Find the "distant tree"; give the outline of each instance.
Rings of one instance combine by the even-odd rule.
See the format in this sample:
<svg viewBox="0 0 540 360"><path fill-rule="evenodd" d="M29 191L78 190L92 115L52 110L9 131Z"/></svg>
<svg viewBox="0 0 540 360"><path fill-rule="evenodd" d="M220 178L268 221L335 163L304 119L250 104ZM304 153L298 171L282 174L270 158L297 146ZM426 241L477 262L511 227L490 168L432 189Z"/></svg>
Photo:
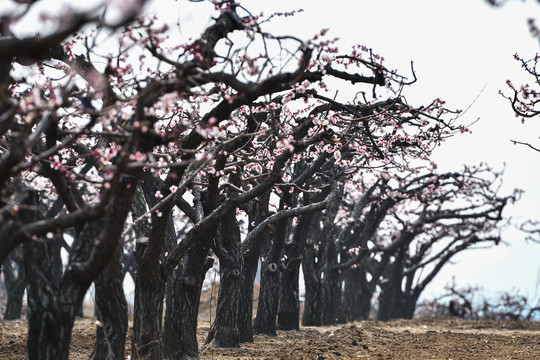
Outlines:
<svg viewBox="0 0 540 360"><path fill-rule="evenodd" d="M462 172L438 173L432 169L408 172L384 173L363 183L355 192L341 194L341 202L335 201L322 218L319 226L313 225L318 234L311 246L307 247L302 260L306 282L306 297L303 320L305 325L333 324L337 321L363 319L368 317L373 294L379 288L379 319L412 318L419 295L439 272L457 253L476 247L480 244L498 244L500 240L498 229L505 224L501 212L509 201L515 201L519 196L519 192L508 196L498 196L497 184L500 174L494 173L486 166L475 167L465 167Z"/></svg>
<svg viewBox="0 0 540 360"><path fill-rule="evenodd" d="M420 317L441 317L458 315L469 319L480 320L539 320L540 306L526 296L516 291L510 291L501 292L495 295L485 296L480 287L468 286L461 288L457 288L453 279L451 283L446 285L444 293L433 299L422 301L419 305L418 310L415 316Z"/></svg>
<svg viewBox="0 0 540 360"><path fill-rule="evenodd" d="M380 238L377 245L381 255L381 260L374 263L375 268L386 261L380 282L381 291L379 297L378 319L385 320L396 318L412 318L418 300L421 293L447 263L457 254L466 250L493 245L497 245L501 242L500 231L506 221L502 213L507 204L515 201L519 198L520 192L505 196L498 195L498 182L501 175L486 167L465 167L462 173L443 174L432 186L428 186L408 204L414 210L405 212L399 211L394 215L395 223L388 230L395 228L390 238Z"/></svg>
<svg viewBox="0 0 540 360"><path fill-rule="evenodd" d="M7 293L7 301L3 319L8 320L19 319L22 314L23 299L25 292L27 283L22 251L22 246L17 246L9 255L4 262L3 267L3 271Z"/></svg>
<svg viewBox="0 0 540 360"><path fill-rule="evenodd" d="M527 241L531 241L540 244L540 223L537 221L531 220L529 220L520 225L521 230L529 235L526 239Z"/></svg>

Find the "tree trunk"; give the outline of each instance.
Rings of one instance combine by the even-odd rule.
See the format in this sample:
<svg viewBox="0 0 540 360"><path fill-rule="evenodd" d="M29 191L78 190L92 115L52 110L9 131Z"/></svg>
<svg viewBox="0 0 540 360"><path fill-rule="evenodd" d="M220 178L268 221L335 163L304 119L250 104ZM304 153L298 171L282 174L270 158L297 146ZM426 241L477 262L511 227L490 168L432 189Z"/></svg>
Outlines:
<svg viewBox="0 0 540 360"><path fill-rule="evenodd" d="M156 360L163 360L163 351L161 339L163 308L163 303L165 288L165 281L157 263L155 266L143 266L146 264L142 260L147 244L147 238L142 238L137 241L135 253L135 258L137 265L137 270L135 278L134 316L133 321L133 326L132 347L131 351L133 359Z"/></svg>
<svg viewBox="0 0 540 360"><path fill-rule="evenodd" d="M60 233L50 242L27 240L23 242L25 267L28 275L28 330L27 359L44 359L67 360L69 356L69 347L73 324L88 288L108 264L117 247L121 245L121 234L131 203L136 176L124 176L106 211L106 215L103 219L86 223L72 244L68 263L61 279L55 276L55 262L57 265L59 244L54 242L63 240ZM37 193L34 203L37 209Z"/></svg>
<svg viewBox="0 0 540 360"><path fill-rule="evenodd" d="M32 240L23 241L23 255L26 273L32 275L28 277L27 299L28 303L28 332L26 352L26 358L32 360L51 359L67 360L69 355L69 346L71 338L71 332L77 311L81 304L86 291L91 283L83 281L73 282L73 273L69 271L65 284L70 286L61 287L58 277L54 274L57 247L54 241L61 241L55 238L50 242L40 242ZM41 217L38 211L38 198L37 193L33 193L31 203L34 209L21 211L22 220L36 220ZM89 225L87 235L94 237L96 228Z"/></svg>
<svg viewBox="0 0 540 360"><path fill-rule="evenodd" d="M338 262L338 252L336 248L336 240L337 238L335 226L335 219L339 208L340 202L335 200L326 211L323 229L321 236L320 246L321 250L319 260L322 268L321 279L321 301L320 305L321 325L331 325L342 321L342 316L341 301L342 291L340 285L340 271L335 267Z"/></svg>
<svg viewBox="0 0 540 360"><path fill-rule="evenodd" d="M210 249L217 231L216 226L202 237L198 239L196 243L184 257L183 270L180 278L175 278L175 289L174 294L168 294L168 297L173 296L170 301L174 303L170 305L171 312L167 308L166 317L172 319L164 330L164 334L168 340L164 355L169 359L198 358L198 344L196 335L201 291L205 275L213 263L213 259L208 257ZM198 193L195 197L196 216L200 219L210 214L218 205L219 181L218 177L209 177L207 190ZM221 169L226 157L221 154L216 161L216 169ZM181 275L178 271L176 277Z"/></svg>
<svg viewBox="0 0 540 360"><path fill-rule="evenodd" d="M413 295L406 295L404 301L402 316L405 319L411 319L413 318L416 307L416 301Z"/></svg>
<svg viewBox="0 0 540 360"><path fill-rule="evenodd" d="M381 321L388 321L388 320L404 318L404 311L405 301L402 291L395 284L391 283L381 285L381 292L379 296L379 306L377 319Z"/></svg>
<svg viewBox="0 0 540 360"><path fill-rule="evenodd" d="M365 291L361 291L357 299L356 306L357 310L354 313L354 320L350 320L353 321L367 320L370 318L371 308L371 304L373 296L373 292L371 289L367 290Z"/></svg>
<svg viewBox="0 0 540 360"><path fill-rule="evenodd" d="M27 239L24 243L24 249L26 272L33 275L28 278L28 327L27 350L27 359L37 360L44 359L67 359L67 354L71 333L71 329L69 316L58 306L59 300L57 292L57 287L52 278L50 269L51 263L49 244L35 242ZM72 324L75 319L71 319Z"/></svg>
<svg viewBox="0 0 540 360"><path fill-rule="evenodd" d="M272 231L267 231L262 234L260 240L256 241L254 247L243 251L242 283L240 288L238 310L238 325L240 342L254 342L253 336L254 332L253 327L253 301L254 283L259 262L259 258L262 246L267 250L270 246ZM249 206L249 232L268 216L269 191L255 201L252 201Z"/></svg>
<svg viewBox="0 0 540 360"><path fill-rule="evenodd" d="M281 288L280 292L281 296L280 300L278 316L278 329L283 330L299 330L300 305L299 300L299 278L301 262L301 251L305 246L306 238L316 214L311 213L300 216L297 224L293 231L293 237L291 242L286 244L284 251L285 256L288 261L281 276Z"/></svg>
<svg viewBox="0 0 540 360"><path fill-rule="evenodd" d="M196 334L198 319L198 314L202 285L206 273L213 263L213 259L207 257L213 235L206 238L200 239L196 246L191 249L187 255L188 258L186 263L183 267L182 275L178 283L174 297L174 304L167 308L166 314L166 318L171 321L171 327L164 328L164 337L168 339L165 349L165 357L168 359L186 359L198 357L198 344Z"/></svg>
<svg viewBox="0 0 540 360"><path fill-rule="evenodd" d="M32 360L51 359L67 360L69 356L69 348L74 320L80 308L85 294L91 282L80 277L76 270L71 270L77 259L68 263L68 268L59 285L53 271L56 248L55 244L27 240L23 243L24 249L24 258L27 274L32 274L28 279L28 325L27 358ZM92 239L98 236L98 231L100 227L95 224L89 224L81 236L85 239Z"/></svg>
<svg viewBox="0 0 540 360"><path fill-rule="evenodd" d="M343 322L343 313L341 307L341 289L339 285L339 273L336 269L330 268L323 272L324 276L321 280L321 306L320 310L321 316L321 325L331 325Z"/></svg>
<svg viewBox="0 0 540 360"><path fill-rule="evenodd" d="M257 315L254 322L254 332L257 334L263 334L272 336L276 336L276 319L279 303L280 267L277 263L266 260L261 267L261 278L259 298L258 302Z"/></svg>
<svg viewBox="0 0 540 360"><path fill-rule="evenodd" d="M283 330L299 330L299 314L300 310L299 297L299 269L300 261L296 260L288 265L281 273L280 292L281 295L279 303L278 320L278 329Z"/></svg>
<svg viewBox="0 0 540 360"><path fill-rule="evenodd" d="M370 284L366 278L366 271L363 266L356 268L350 268L346 270L343 276L344 283L343 296L343 303L347 321L368 320L371 308L371 301L373 292L371 291Z"/></svg>
<svg viewBox="0 0 540 360"><path fill-rule="evenodd" d="M302 326L320 326L320 290L320 279L318 267L320 263L316 263L317 251L315 248L318 238L318 234L320 234L320 219L321 215L319 211L315 215L308 232L307 237L302 254L302 268L304 277L305 289L305 293L304 310L302 320Z"/></svg>
<svg viewBox="0 0 540 360"><path fill-rule="evenodd" d="M286 218L276 223L272 246L261 266L261 278L259 298L256 319L255 317L254 328L255 333L276 336L276 328L277 314L279 305L280 275L282 268L280 260L283 247L286 238L288 238L288 232L290 220ZM287 202L286 196L290 194L284 192L280 206L281 210Z"/></svg>
<svg viewBox="0 0 540 360"><path fill-rule="evenodd" d="M161 272L158 259L153 259L151 265L142 259L143 253L135 256L136 270L136 277L141 266L154 268L148 274L155 273L160 279L160 284L156 290L162 298L154 300L159 302L160 310L159 309L160 324L155 323L152 312L146 314L152 318L142 318L138 325L145 327L147 323L151 324L152 329L137 329L142 333L151 332L154 343L161 341L160 349L155 351L162 351L162 356L166 356L175 343L174 336L174 322L182 317L175 302L177 289L180 285L180 276L183 266L178 266L168 277ZM172 206L168 205L162 208L164 215L165 222L151 226L148 222L143 221L135 226L134 230L143 250L146 251L142 244L145 237L152 237L153 241L161 241L161 245L159 259L164 260L164 253L172 251L176 245L176 233L172 213ZM141 177L141 181L135 194L132 206L132 214L137 218L144 214L147 206L152 208L158 204L159 200L155 195L157 191L162 189L163 183L160 179L155 177L149 172L144 172ZM141 280L141 284L136 284L136 294L137 286L144 287L149 286L153 288L154 284L146 284L146 281L154 281L151 275ZM163 325L161 321L164 298L166 305L166 315ZM137 316L137 308L134 315ZM141 293L146 290L140 289Z"/></svg>
<svg viewBox="0 0 540 360"><path fill-rule="evenodd" d="M402 247L400 247L394 261L387 270L387 281L381 284L381 290L379 298L378 320L385 321L393 319L402 318L404 313L405 301L404 295L402 290L403 272L403 260L406 250Z"/></svg>
<svg viewBox="0 0 540 360"><path fill-rule="evenodd" d="M206 341L207 344L213 341L213 346L218 347L240 347L240 341L239 332L237 324L238 316L238 305L242 278L243 258L241 252L241 238L235 212L232 212L222 220L220 224L220 229L218 237L221 241L216 241L215 251L220 261L220 285L216 318L212 325Z"/></svg>
<svg viewBox="0 0 540 360"><path fill-rule="evenodd" d="M303 272L304 276L305 290L304 313L303 311L302 324L304 326L320 326L320 281L318 275L318 270L316 270L314 255L315 250L314 250L312 245L305 249L302 264Z"/></svg>
<svg viewBox="0 0 540 360"><path fill-rule="evenodd" d="M120 359L124 358L125 341L128 324L127 303L123 289L122 276L122 260L123 248L119 245L114 253L113 258L95 282L95 299L97 316L102 325L97 327L95 348L92 355L92 359L99 360L104 359L109 360Z"/></svg>
<svg viewBox="0 0 540 360"><path fill-rule="evenodd" d="M206 340L206 344L212 342L214 347L221 347L225 348L240 347L240 341L239 332L237 324L238 314L238 301L240 289L241 273L237 267L228 268L220 267L220 287L218 299L217 315Z"/></svg>
<svg viewBox="0 0 540 360"><path fill-rule="evenodd" d="M285 256L288 261L281 276L281 287L280 292L281 296L280 300L278 316L278 329L283 330L299 330L300 311L299 292L299 277L302 258L301 249L304 249L310 229L314 220L319 218L313 213L308 213L299 217L298 222L293 231L293 237L291 242L286 244L284 252Z"/></svg>
<svg viewBox="0 0 540 360"><path fill-rule="evenodd" d="M179 306L178 301L182 285L182 280L183 266L181 263L173 272L167 282L166 297L166 307L163 328L163 346L165 358L175 358L175 353L180 351L180 347L179 344L181 340L181 329L180 324L184 316L181 306Z"/></svg>
<svg viewBox="0 0 540 360"><path fill-rule="evenodd" d="M240 288L238 302L238 321L237 321L239 333L239 338L240 342L253 342L253 301L254 283L258 266L258 253L253 252L244 255L244 259L241 280L242 282Z"/></svg>
<svg viewBox="0 0 540 360"><path fill-rule="evenodd" d="M22 245L19 245L11 252L4 262L4 275L7 294L7 301L4 316L4 320L12 320L21 318L23 299L27 283L22 251Z"/></svg>

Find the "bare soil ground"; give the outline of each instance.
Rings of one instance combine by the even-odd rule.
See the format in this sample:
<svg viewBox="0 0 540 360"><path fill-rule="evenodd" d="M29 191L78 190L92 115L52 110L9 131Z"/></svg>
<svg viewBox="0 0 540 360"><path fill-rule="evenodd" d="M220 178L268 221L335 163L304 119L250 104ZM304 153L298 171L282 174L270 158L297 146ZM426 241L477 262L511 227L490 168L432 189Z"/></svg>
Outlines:
<svg viewBox="0 0 540 360"><path fill-rule="evenodd" d="M216 310L217 286L202 293L199 317L199 343L201 359L316 359L454 359L540 359L540 322L470 321L459 319L400 320L388 322L367 321L329 327L303 327L300 332L278 332L278 337L255 336L255 342L242 344L240 348L230 349L218 349L203 344ZM26 331L26 320L4 321L0 319L0 360L25 359ZM88 359L94 346L95 330L95 318L77 319L73 332L70 359ZM127 335L126 356L130 353L130 334ZM93 307L85 309L87 316L93 314ZM258 294L258 284L255 284L254 294Z"/></svg>
<svg viewBox="0 0 540 360"><path fill-rule="evenodd" d="M256 336L254 344L243 344L239 349L217 349L205 345L200 345L201 359L540 359L540 323L524 322L471 321L451 319L435 319L433 320L403 320L387 322L368 321L338 326L317 328L307 327L298 332L279 332L277 337ZM14 321L0 321L0 359L25 359L26 324L24 319ZM94 343L95 321L91 319L77 320L73 333L70 359L89 359ZM201 323L199 330L199 339L202 344L210 323Z"/></svg>

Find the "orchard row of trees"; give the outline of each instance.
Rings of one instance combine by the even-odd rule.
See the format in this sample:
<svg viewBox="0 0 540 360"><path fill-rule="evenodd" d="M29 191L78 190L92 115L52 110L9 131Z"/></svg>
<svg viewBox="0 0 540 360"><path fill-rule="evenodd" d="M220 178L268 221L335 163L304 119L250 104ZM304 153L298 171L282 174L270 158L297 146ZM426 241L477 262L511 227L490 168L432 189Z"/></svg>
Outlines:
<svg viewBox="0 0 540 360"><path fill-rule="evenodd" d="M26 287L28 306L27 356L31 359L67 359L73 324L87 290L94 282L96 314L102 325L97 330L93 359L123 359L128 318L122 282L127 272L133 274L135 290L131 357L144 359L185 358L198 356L196 333L199 301L206 272L219 260L220 285L217 314L206 341L228 348L253 339L253 333L275 334L276 329L299 329L299 270L305 278L304 325L321 325L367 318L374 293L380 289L378 318L412 317L420 293L456 253L480 245L499 244L503 208L520 194L498 195L499 174L482 165L441 174L429 160L431 150L449 136L467 131L456 112L447 110L441 99L414 107L402 95L415 79L413 68L410 80L385 66L383 58L361 44L343 52L324 29L308 40L264 31L264 26L270 18L293 14L254 15L236 2L215 0L213 20L197 40L179 43L174 31L156 17L143 17L144 1L109 4L90 10L71 9L57 19L60 25L54 32L37 37L17 37L9 28L38 2L20 2L2 23L0 43L0 259L10 298L6 311L20 311L20 300ZM261 279L257 316L252 322L253 286L259 263Z"/></svg>

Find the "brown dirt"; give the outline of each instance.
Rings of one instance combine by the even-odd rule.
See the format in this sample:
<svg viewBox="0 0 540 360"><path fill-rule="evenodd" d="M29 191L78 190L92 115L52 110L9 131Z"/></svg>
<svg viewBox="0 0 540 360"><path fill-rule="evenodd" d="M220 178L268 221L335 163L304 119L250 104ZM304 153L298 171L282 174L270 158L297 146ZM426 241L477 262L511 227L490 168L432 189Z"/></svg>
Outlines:
<svg viewBox="0 0 540 360"><path fill-rule="evenodd" d="M449 319L435 320L402 320L383 323L371 321L361 322L339 326L317 328L311 327L304 328L299 332L279 332L277 337L256 336L254 344L244 344L238 349L217 349L205 345L200 345L201 359L540 359L540 323L517 322L472 321ZM0 321L0 359L24 359L26 334L26 324L24 320ZM88 359L93 347L95 330L94 319L77 320L74 330L70 359ZM210 324L202 322L199 328L199 339L202 344Z"/></svg>
<svg viewBox="0 0 540 360"><path fill-rule="evenodd" d="M278 337L256 336L253 344L243 344L239 349L217 349L203 344L210 326L210 320L214 318L217 295L217 285L213 290L209 289L202 294L198 333L201 359L340 359L518 359L540 359L540 322L469 321L457 319L403 320L387 322L368 321L329 327L305 327L299 332L278 332ZM25 359L26 331L26 320L5 321L0 320L0 359L10 360ZM95 328L95 319L86 318L77 320L73 332L70 359L88 359L94 346ZM87 308L84 314L93 314L92 308ZM129 335L126 354L130 353ZM258 294L258 284L255 284L254 294Z"/></svg>

